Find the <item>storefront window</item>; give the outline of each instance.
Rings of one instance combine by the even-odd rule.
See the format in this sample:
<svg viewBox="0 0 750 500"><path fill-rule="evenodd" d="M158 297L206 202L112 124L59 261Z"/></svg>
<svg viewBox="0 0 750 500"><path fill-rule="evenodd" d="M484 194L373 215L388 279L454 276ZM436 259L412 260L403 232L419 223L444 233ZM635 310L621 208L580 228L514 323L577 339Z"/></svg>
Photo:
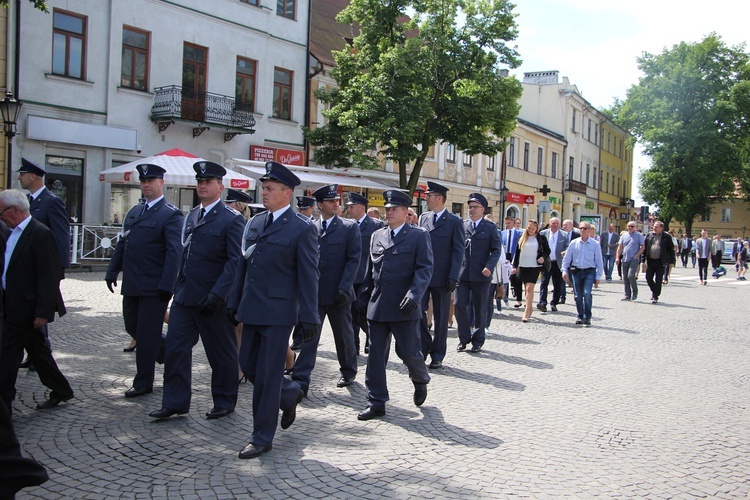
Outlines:
<svg viewBox="0 0 750 500"><path fill-rule="evenodd" d="M45 177L45 184L48 189L63 200L70 222L81 222L82 206L83 176L84 160L79 158L75 158L47 155L45 168L48 174Z"/></svg>

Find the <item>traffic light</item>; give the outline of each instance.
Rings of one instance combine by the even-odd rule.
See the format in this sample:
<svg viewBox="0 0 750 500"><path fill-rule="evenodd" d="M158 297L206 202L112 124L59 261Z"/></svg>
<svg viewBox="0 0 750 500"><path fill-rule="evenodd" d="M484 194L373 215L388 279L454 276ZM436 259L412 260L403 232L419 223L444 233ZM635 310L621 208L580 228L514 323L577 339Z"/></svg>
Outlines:
<svg viewBox="0 0 750 500"><path fill-rule="evenodd" d="M649 206L641 206L640 209L640 214L641 222L648 222L649 218Z"/></svg>

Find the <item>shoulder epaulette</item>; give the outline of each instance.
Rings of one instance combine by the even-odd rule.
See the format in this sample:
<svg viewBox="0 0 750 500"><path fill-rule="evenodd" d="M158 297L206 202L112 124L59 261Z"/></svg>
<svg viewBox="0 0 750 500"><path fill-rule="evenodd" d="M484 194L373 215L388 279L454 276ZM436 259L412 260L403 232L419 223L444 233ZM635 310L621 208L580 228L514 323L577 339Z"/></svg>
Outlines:
<svg viewBox="0 0 750 500"><path fill-rule="evenodd" d="M224 208L228 211L234 215L241 215L240 212L239 212L233 208L225 204L224 203Z"/></svg>
<svg viewBox="0 0 750 500"><path fill-rule="evenodd" d="M167 202L166 204L165 202L165 207L171 210L175 211L179 211L179 210L176 206L172 204Z"/></svg>
<svg viewBox="0 0 750 500"><path fill-rule="evenodd" d="M296 217L301 220L308 224L312 224L312 221L306 216L298 212L295 212Z"/></svg>

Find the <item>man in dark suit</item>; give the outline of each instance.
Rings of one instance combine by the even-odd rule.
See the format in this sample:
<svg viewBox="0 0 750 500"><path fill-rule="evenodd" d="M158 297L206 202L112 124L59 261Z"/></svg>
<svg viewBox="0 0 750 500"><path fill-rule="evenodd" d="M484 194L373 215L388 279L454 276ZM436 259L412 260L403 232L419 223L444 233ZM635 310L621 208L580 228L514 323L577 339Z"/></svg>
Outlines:
<svg viewBox="0 0 750 500"><path fill-rule="evenodd" d="M220 199L223 189L222 178L227 172L222 166L212 162L202 161L194 164L197 184L196 191L201 204L192 209L186 217L182 233L183 253L170 315L165 350L164 389L161 409L150 413L152 418L160 419L189 412L191 396L192 349L200 337L204 345L206 356L212 369L211 388L213 407L206 415L207 420L221 418L233 413L236 402L238 389L237 343L234 328L228 318L226 305L240 256L240 245L245 218L238 212L226 206Z"/></svg>
<svg viewBox="0 0 750 500"><path fill-rule="evenodd" d="M372 235L376 230L382 228L385 224L379 219L374 219L367 214L368 206L368 198L353 192L348 195L346 206L348 216L358 222L361 240L361 253L360 264L354 282L354 289L356 298L351 307L356 352L360 354L360 341L359 334L360 328L365 334L364 353L369 354L369 328L367 320L367 305L369 298L365 292L365 280L368 267L370 263L370 243Z"/></svg>
<svg viewBox="0 0 750 500"><path fill-rule="evenodd" d="M53 321L56 311L61 317L66 312L58 286L62 275L53 234L47 227L30 216L28 197L18 190L0 191L0 218L11 229L5 252L5 267L2 279L5 299L4 328L0 358L0 395L9 408L15 396L15 383L22 358L23 348L27 349L31 361L36 367L43 384L51 390L47 401L37 405L37 409L49 409L74 397L72 388L58 367L44 338L42 328L49 322Z"/></svg>
<svg viewBox="0 0 750 500"><path fill-rule="evenodd" d="M678 245L679 247L681 262L683 263L683 267L687 267L687 263L692 249L693 244L693 240L689 235L685 234L679 241Z"/></svg>
<svg viewBox="0 0 750 500"><path fill-rule="evenodd" d="M385 201L387 227L377 230L373 235L370 246L372 263L368 273L367 288L371 291L367 315L369 323L371 344L366 373L366 386L369 403L366 409L358 414L358 420L367 420L385 415L385 405L389 398L386 377L386 370L392 335L395 340L401 358L406 366L415 389L413 399L415 406L422 406L427 396L427 385L430 380L420 346L419 322L422 315L419 305L431 280L433 259L429 235L424 229L407 224L407 211L412 201L412 197L398 190L386 190L383 194Z"/></svg>
<svg viewBox="0 0 750 500"><path fill-rule="evenodd" d="M44 178L46 171L34 163L22 157L22 166L17 170L18 180L22 188L29 191L30 213L33 218L47 226L52 232L55 239L57 251L64 279L64 270L70 266L70 226L64 202L57 196L45 187ZM29 358L22 363L21 368L28 368L33 371L35 367ZM46 325L43 331L46 345L51 346Z"/></svg>
<svg viewBox="0 0 750 500"><path fill-rule="evenodd" d="M573 240L581 237L581 233L574 225L574 221L570 219L565 219L562 224L562 230L568 234L568 247ZM560 300L559 304L564 304L566 300L566 286L563 286L561 292Z"/></svg>
<svg viewBox="0 0 750 500"><path fill-rule="evenodd" d="M430 369L440 368L447 351L448 322L451 294L456 288L463 258L465 245L463 223L462 219L445 208L448 188L432 181L428 181L428 188L425 193L426 201L429 211L423 213L419 220L419 226L429 231L434 261L431 282L421 304L423 313L420 325L422 351L425 356L431 355ZM431 337L428 327L427 312L430 297L432 297L434 314L434 338Z"/></svg>
<svg viewBox="0 0 750 500"><path fill-rule="evenodd" d="M322 324L327 316L332 329L341 376L337 384L339 388L351 385L357 375L357 356L352 325L351 304L355 298L353 282L357 274L361 257L361 244L359 231L353 221L338 216L340 198L337 184L322 186L313 193L322 217L314 222L319 234L319 260L318 315L321 323L316 334L313 338L303 342L299 357L295 363L292 378L306 394L310 384L311 373L314 368L322 329Z"/></svg>
<svg viewBox="0 0 750 500"><path fill-rule="evenodd" d="M552 311L557 311L557 306L559 303L562 291L565 285L562 279L562 265L563 257L569 245L568 234L564 231L560 230L560 220L554 216L549 222L549 228L541 231L541 233L547 240L551 249L550 259L552 264L549 272L543 272L540 288L539 302L537 308L546 313L547 307L548 286L551 279L554 289L552 299L550 304Z"/></svg>
<svg viewBox="0 0 750 500"><path fill-rule="evenodd" d="M615 231L615 227L614 224L609 224L607 232L602 232L600 236L600 242L604 264L605 276L606 281L612 281L612 275L617 248L619 244L619 233Z"/></svg>
<svg viewBox="0 0 750 500"><path fill-rule="evenodd" d="M312 222L314 222L313 214L315 210L316 204L315 198L308 196L296 196L298 212L308 218ZM303 340L302 339L302 327L298 323L293 331L291 349L297 351L301 349Z"/></svg>
<svg viewBox="0 0 750 500"><path fill-rule="evenodd" d="M153 392L155 364L161 343L163 320L174 289L182 253L180 238L184 218L182 212L164 199L163 190L165 169L157 165L143 164L136 167L139 174L140 185L145 201L132 208L127 214L123 222L123 231L109 264L105 279L109 291L114 293L119 273L123 271L123 281L121 291L123 298L123 317L126 330L136 342L136 373L132 388L125 392L125 397L137 397Z"/></svg>
<svg viewBox="0 0 750 500"><path fill-rule="evenodd" d="M502 243L495 224L484 219L483 215L488 203L486 198L481 193L472 193L468 198L469 218L463 223L466 242L463 261L459 276L459 281L456 293L455 312L458 328L459 343L456 351L465 351L467 344L472 343L471 352L479 352L485 340L485 326L492 273L496 266L502 250ZM473 307L474 315L474 329L472 333L469 320L469 307Z"/></svg>
<svg viewBox="0 0 750 500"><path fill-rule="evenodd" d="M663 230L665 224L661 221L654 222L654 230L646 236L645 251L644 253L647 266L646 275L646 279L649 287L652 293L652 303L657 303L661 294L663 275L665 270L674 260L674 245L671 236Z"/></svg>
<svg viewBox="0 0 750 500"><path fill-rule="evenodd" d="M318 231L306 216L294 212L291 205L294 188L300 184L299 177L278 162L268 161L266 165L266 173L261 177L263 204L268 210L251 219L246 226L242 243L242 253L228 304L229 314L243 324L240 363L243 371L254 385L253 396L253 431L248 444L238 455L241 459L255 458L271 450L277 426L279 409L283 410L281 422L282 428L289 428L296 416L296 406L305 395L297 383L284 378L283 374L290 333L296 324L300 323L304 341L312 338L319 332L318 301L319 262Z"/></svg>

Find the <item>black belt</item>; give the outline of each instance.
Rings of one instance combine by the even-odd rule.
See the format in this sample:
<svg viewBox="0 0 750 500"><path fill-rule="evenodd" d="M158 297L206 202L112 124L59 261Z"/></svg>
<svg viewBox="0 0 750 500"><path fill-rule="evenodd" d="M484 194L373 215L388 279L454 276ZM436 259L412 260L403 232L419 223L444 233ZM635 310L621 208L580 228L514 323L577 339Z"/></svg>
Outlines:
<svg viewBox="0 0 750 500"><path fill-rule="evenodd" d="M585 271L596 270L596 268L576 268L572 266L571 267L569 270L571 272L576 272Z"/></svg>

